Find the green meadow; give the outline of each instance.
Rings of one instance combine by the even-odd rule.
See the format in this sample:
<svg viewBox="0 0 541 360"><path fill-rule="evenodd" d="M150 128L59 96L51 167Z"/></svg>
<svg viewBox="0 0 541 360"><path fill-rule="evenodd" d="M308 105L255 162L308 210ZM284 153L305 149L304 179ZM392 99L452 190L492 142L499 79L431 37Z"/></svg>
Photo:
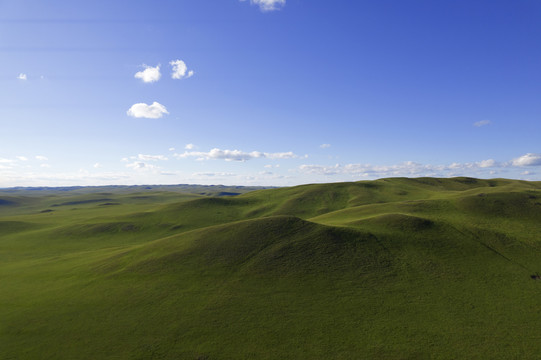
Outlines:
<svg viewBox="0 0 541 360"><path fill-rule="evenodd" d="M373 181L308 185L267 189L220 187L124 187L0 190L0 359L539 359L541 352L541 281L535 278L541 270L541 183L502 179L484 180L469 178L392 178Z"/></svg>

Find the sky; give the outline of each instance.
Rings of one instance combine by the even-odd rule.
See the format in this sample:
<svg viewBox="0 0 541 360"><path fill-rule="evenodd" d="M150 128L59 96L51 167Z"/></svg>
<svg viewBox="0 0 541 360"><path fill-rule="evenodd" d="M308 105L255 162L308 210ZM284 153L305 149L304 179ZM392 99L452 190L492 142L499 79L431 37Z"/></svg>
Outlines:
<svg viewBox="0 0 541 360"><path fill-rule="evenodd" d="M541 2L537 0L359 0L93 0L0 0L0 187L41 186L163 184L210 184L284 186L311 183L368 180L388 177L455 176L541 180Z"/></svg>

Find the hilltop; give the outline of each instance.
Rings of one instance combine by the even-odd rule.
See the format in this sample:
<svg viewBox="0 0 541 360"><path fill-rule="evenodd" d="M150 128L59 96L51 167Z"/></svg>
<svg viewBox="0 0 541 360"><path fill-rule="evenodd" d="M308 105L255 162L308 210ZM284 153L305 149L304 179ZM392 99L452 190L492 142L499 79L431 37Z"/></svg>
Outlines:
<svg viewBox="0 0 541 360"><path fill-rule="evenodd" d="M536 358L541 349L537 333L541 281L531 280L541 269L541 183L502 179L449 178L391 178L372 181L308 185L268 189L122 188L32 191L17 189L0 192L0 276L3 286L0 298L0 358L12 359L55 358L73 359L117 358L166 359L235 359L466 358Z"/></svg>

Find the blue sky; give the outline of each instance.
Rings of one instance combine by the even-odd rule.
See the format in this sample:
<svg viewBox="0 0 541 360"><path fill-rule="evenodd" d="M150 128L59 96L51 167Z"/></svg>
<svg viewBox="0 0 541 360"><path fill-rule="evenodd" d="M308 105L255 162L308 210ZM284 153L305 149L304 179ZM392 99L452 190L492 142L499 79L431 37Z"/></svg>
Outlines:
<svg viewBox="0 0 541 360"><path fill-rule="evenodd" d="M117 184L183 184L290 185L318 182L350 181L397 176L451 176L498 177L541 180L541 3L537 0L500 1L496 0L376 0L368 1L280 0L167 0L53 1L0 0L0 187Z"/></svg>

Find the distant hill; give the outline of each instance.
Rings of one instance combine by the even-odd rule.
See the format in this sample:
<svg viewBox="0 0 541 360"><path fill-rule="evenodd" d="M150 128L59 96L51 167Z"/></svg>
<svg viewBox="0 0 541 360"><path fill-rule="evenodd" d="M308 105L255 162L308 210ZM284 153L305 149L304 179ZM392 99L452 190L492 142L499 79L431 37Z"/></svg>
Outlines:
<svg viewBox="0 0 541 360"><path fill-rule="evenodd" d="M413 359L421 358L536 359L541 351L539 338L541 286L537 276L541 269L541 183L502 179L448 178L392 178L373 181L306 185L284 188L260 189L225 187L113 187L0 191L0 358L13 359L53 358L58 359Z"/></svg>

